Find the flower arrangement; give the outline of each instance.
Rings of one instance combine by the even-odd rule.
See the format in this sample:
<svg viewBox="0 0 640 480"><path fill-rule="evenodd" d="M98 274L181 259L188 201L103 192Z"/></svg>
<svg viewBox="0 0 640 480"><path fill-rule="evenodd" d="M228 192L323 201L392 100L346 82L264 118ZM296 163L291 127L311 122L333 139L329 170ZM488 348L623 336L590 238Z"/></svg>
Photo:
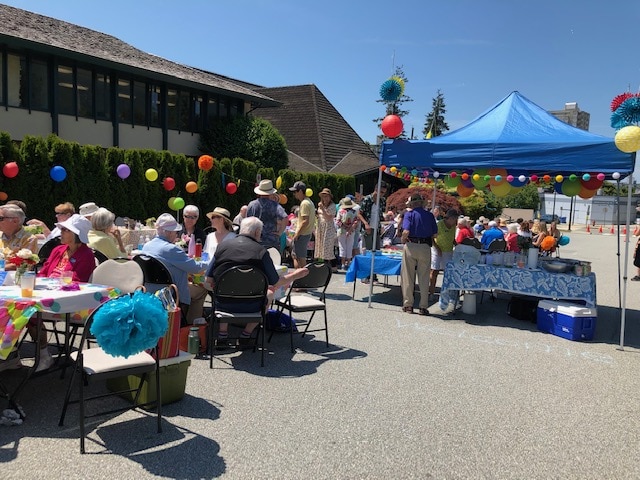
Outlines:
<svg viewBox="0 0 640 480"><path fill-rule="evenodd" d="M23 227L26 232L32 235L42 234L43 230L42 226L38 225L27 225Z"/></svg>
<svg viewBox="0 0 640 480"><path fill-rule="evenodd" d="M28 249L23 248L14 254L8 257L9 263L16 265L16 278L20 277L25 272L30 269L38 263L40 259L37 254L32 253L32 251Z"/></svg>
<svg viewBox="0 0 640 480"><path fill-rule="evenodd" d="M155 228L156 217L150 217L145 220L145 224L147 228Z"/></svg>

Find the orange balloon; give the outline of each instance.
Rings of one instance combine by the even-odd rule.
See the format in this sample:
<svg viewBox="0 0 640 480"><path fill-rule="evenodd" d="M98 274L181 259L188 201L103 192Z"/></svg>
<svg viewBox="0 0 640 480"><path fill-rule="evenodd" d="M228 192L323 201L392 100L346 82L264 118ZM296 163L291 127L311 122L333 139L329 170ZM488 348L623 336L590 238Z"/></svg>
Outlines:
<svg viewBox="0 0 640 480"><path fill-rule="evenodd" d="M5 201L9 198L8 197L7 193L3 192L0 192L0 201Z"/></svg>
<svg viewBox="0 0 640 480"><path fill-rule="evenodd" d="M461 182L456 188L457 192L460 196L464 198L468 197L474 193L475 189L474 187L468 187L464 186Z"/></svg>
<svg viewBox="0 0 640 480"><path fill-rule="evenodd" d="M585 187L582 187L578 193L578 196L583 199L587 199L591 198L597 193L597 189L593 190L586 189Z"/></svg>
<svg viewBox="0 0 640 480"><path fill-rule="evenodd" d="M188 193L194 193L198 190L198 186L196 182L192 181L191 181L186 184L185 189Z"/></svg>
<svg viewBox="0 0 640 480"><path fill-rule="evenodd" d="M285 205L288 201L288 199L286 195L284 194L280 194L279 197L279 202L281 205Z"/></svg>

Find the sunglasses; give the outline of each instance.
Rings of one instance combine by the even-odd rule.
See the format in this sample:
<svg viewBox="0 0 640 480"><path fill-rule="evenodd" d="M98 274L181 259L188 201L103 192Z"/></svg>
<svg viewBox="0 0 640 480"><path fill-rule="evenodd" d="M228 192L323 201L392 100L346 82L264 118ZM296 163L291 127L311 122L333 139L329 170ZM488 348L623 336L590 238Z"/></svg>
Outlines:
<svg viewBox="0 0 640 480"><path fill-rule="evenodd" d="M186 215L182 216L186 219L197 219L198 217L199 216Z"/></svg>
<svg viewBox="0 0 640 480"><path fill-rule="evenodd" d="M68 212L55 212L55 214L56 216L61 215L66 215L70 213Z"/></svg>
<svg viewBox="0 0 640 480"><path fill-rule="evenodd" d="M16 217L0 216L0 222L5 220L6 219L18 218Z"/></svg>

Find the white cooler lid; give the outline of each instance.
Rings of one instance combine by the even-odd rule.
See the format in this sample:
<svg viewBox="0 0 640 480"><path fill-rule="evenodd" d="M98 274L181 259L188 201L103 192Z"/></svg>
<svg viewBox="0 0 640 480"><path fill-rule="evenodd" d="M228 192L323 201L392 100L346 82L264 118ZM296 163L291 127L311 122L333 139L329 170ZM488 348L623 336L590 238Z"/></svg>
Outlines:
<svg viewBox="0 0 640 480"><path fill-rule="evenodd" d="M553 300L540 300L537 307L546 310L555 311L558 313L574 317L597 317L597 308L591 308L573 303Z"/></svg>

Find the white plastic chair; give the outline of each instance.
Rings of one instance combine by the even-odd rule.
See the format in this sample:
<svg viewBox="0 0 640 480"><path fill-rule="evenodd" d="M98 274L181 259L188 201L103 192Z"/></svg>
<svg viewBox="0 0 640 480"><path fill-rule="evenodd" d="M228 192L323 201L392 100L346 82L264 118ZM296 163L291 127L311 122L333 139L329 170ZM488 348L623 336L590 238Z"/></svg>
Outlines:
<svg viewBox="0 0 640 480"><path fill-rule="evenodd" d="M282 261L280 252L275 248L271 247L267 249L267 250L273 262L274 266L278 266L281 265L281 261Z"/></svg>

